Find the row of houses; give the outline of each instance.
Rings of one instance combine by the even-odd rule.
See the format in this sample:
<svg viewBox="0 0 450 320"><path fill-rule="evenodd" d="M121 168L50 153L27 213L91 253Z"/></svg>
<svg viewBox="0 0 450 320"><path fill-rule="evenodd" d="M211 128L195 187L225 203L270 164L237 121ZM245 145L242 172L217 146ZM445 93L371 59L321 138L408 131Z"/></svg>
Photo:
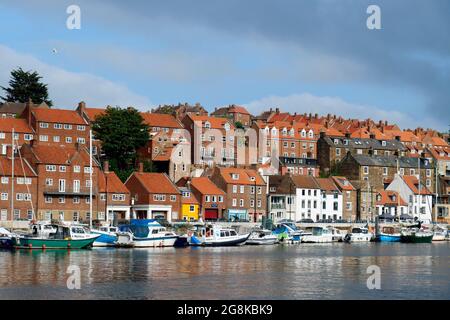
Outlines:
<svg viewBox="0 0 450 320"><path fill-rule="evenodd" d="M438 216L447 219L449 214L450 176L450 148L447 142L434 131L419 128L414 130L401 130L395 125L379 121L346 119L330 115L321 117L317 115L283 113L278 109L266 111L258 116L252 116L244 107L233 105L217 109L210 114L200 105L191 106L184 104L172 107L173 113L160 109L140 113L150 129L150 141L138 151L141 161L150 160L179 188L188 188L183 183L195 178L212 176L213 168L218 167L222 170L236 168L256 171L262 178L267 190L270 186L270 176L285 176L316 177L337 176L346 179L356 191L356 198L352 205L357 219L366 219L379 209L371 204L375 198L389 199L384 193L397 176L414 176L422 189L434 195L432 203ZM82 101L75 110L51 109L44 104L36 105L30 101L24 104L6 103L0 106L0 154L6 158L12 141L23 149L32 170L36 171L37 164L29 156L31 150L50 148L58 150L84 150L89 143L89 127L97 116L104 114L105 108L89 108ZM267 205L268 199L242 199L246 209L240 209L241 198L235 199L236 206L230 213L228 208L233 208L233 197L217 216L238 219L259 217L260 213L251 208L258 207L259 200L267 215L272 213ZM111 174L102 165L100 141L93 140L97 171L92 174L98 193L101 193L100 183L104 176ZM256 135L256 144L252 143L252 137L245 134L252 129L265 135ZM214 184L228 194L223 181L215 179ZM49 195L51 188L56 188L56 184L43 186ZM242 163L238 158L240 147L244 150ZM80 189L87 188L85 180L80 180ZM64 159L75 152L63 151ZM107 217L108 209L96 210ZM180 209L174 209L174 216L180 217ZM102 201L94 205L100 208L105 205ZM341 217L350 217L346 214L343 206ZM137 200L130 196L130 203ZM197 208L202 208L200 200ZM46 214L46 209L39 214ZM40 201L38 207L43 207Z"/></svg>

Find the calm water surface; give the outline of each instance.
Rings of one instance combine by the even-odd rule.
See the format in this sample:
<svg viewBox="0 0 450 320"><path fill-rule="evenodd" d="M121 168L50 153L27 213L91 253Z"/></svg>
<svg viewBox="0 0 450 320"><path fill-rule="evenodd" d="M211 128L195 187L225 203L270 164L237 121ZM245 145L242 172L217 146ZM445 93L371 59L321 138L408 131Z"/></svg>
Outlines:
<svg viewBox="0 0 450 320"><path fill-rule="evenodd" d="M193 248L177 249L173 248L151 249L100 249L72 251L0 251L0 299L217 299L450 299L450 242L427 244L346 244L340 243L332 244L277 246L250 246L223 248ZM369 275L365 272L370 264L381 267L381 290L368 290L366 284ZM81 269L81 290L67 290L67 267L75 264Z"/></svg>

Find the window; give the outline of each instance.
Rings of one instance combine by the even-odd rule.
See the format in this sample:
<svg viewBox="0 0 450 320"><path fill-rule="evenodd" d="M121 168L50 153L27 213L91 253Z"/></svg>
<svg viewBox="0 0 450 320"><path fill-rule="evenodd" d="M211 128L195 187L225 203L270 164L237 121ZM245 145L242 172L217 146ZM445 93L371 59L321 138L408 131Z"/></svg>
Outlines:
<svg viewBox="0 0 450 320"><path fill-rule="evenodd" d="M338 202L333 202L333 209L334 211L338 211Z"/></svg>
<svg viewBox="0 0 450 320"><path fill-rule="evenodd" d="M20 210L18 209L14 209L14 214L13 219L16 220L20 219Z"/></svg>
<svg viewBox="0 0 450 320"><path fill-rule="evenodd" d="M232 206L236 207L237 205L237 199L232 199Z"/></svg>
<svg viewBox="0 0 450 320"><path fill-rule="evenodd" d="M0 132L0 139L5 139L6 137L5 133L4 132Z"/></svg>
<svg viewBox="0 0 450 320"><path fill-rule="evenodd" d="M44 122L40 122L40 128L48 128L49 126L49 124Z"/></svg>
<svg viewBox="0 0 450 320"><path fill-rule="evenodd" d="M74 180L73 183L73 192L78 192L76 193L80 192L80 180Z"/></svg>
<svg viewBox="0 0 450 320"><path fill-rule="evenodd" d="M101 193L100 196L100 200L102 201L106 201L106 194L105 193Z"/></svg>
<svg viewBox="0 0 450 320"><path fill-rule="evenodd" d="M45 183L46 186L52 186L53 184L53 179L49 178L46 178Z"/></svg>
<svg viewBox="0 0 450 320"><path fill-rule="evenodd" d="M64 129L67 130L71 130L72 129L72 125L68 124L64 124Z"/></svg>
<svg viewBox="0 0 450 320"><path fill-rule="evenodd" d="M239 174L233 173L232 176L233 181L234 180L238 180L239 178Z"/></svg>
<svg viewBox="0 0 450 320"><path fill-rule="evenodd" d="M53 142L58 143L60 142L60 136L53 136Z"/></svg>
<svg viewBox="0 0 450 320"><path fill-rule="evenodd" d="M194 205L190 205L189 207L189 211L191 212L195 212L195 206Z"/></svg>
<svg viewBox="0 0 450 320"><path fill-rule="evenodd" d="M79 173L80 171L80 166L79 165L75 165L73 168L73 172L75 173Z"/></svg>
<svg viewBox="0 0 450 320"><path fill-rule="evenodd" d="M363 166L363 173L367 175L368 173L369 175L369 167L367 166Z"/></svg>
<svg viewBox="0 0 450 320"><path fill-rule="evenodd" d="M29 141L33 140L33 135L31 134L24 134L24 139L25 141Z"/></svg>
<svg viewBox="0 0 450 320"><path fill-rule="evenodd" d="M24 178L20 177L19 176L16 180L16 182L19 186L20 185L24 184Z"/></svg>
<svg viewBox="0 0 450 320"><path fill-rule="evenodd" d="M240 201L240 207L244 207L244 199L240 199L239 203Z"/></svg>
<svg viewBox="0 0 450 320"><path fill-rule="evenodd" d="M58 199L58 203L63 204L61 203L65 203L65 197L64 196L60 196Z"/></svg>
<svg viewBox="0 0 450 320"><path fill-rule="evenodd" d="M89 174L90 172L90 167L86 166L88 167L84 167L84 173Z"/></svg>
<svg viewBox="0 0 450 320"><path fill-rule="evenodd" d="M86 140L85 142L85 138L78 137L77 140L77 142L81 144L85 144Z"/></svg>
<svg viewBox="0 0 450 320"><path fill-rule="evenodd" d="M262 187L258 187L257 190L258 194L262 194Z"/></svg>
<svg viewBox="0 0 450 320"><path fill-rule="evenodd" d="M4 184L8 184L9 182L9 178L7 177L1 177L1 183Z"/></svg>
<svg viewBox="0 0 450 320"><path fill-rule="evenodd" d="M56 165L46 165L46 171L51 172L56 172Z"/></svg>
<svg viewBox="0 0 450 320"><path fill-rule="evenodd" d="M171 202L175 202L176 200L176 195L170 195L170 200Z"/></svg>
<svg viewBox="0 0 450 320"><path fill-rule="evenodd" d="M62 172L66 172L66 166L59 166L59 171Z"/></svg>
<svg viewBox="0 0 450 320"><path fill-rule="evenodd" d="M218 196L218 198L219 202L223 202L223 196Z"/></svg>
<svg viewBox="0 0 450 320"><path fill-rule="evenodd" d="M326 202L323 202L322 205L322 209L326 210Z"/></svg>
<svg viewBox="0 0 450 320"><path fill-rule="evenodd" d="M72 137L66 137L65 140L66 143L72 143Z"/></svg>
<svg viewBox="0 0 450 320"><path fill-rule="evenodd" d="M46 135L40 135L39 138L39 140L43 142L47 142L48 140L48 136Z"/></svg>
<svg viewBox="0 0 450 320"><path fill-rule="evenodd" d="M74 213L73 211L73 221L75 221L75 222L79 220L79 212L75 211Z"/></svg>
<svg viewBox="0 0 450 320"><path fill-rule="evenodd" d="M90 204L90 197L86 197L85 199L85 203L88 204Z"/></svg>
<svg viewBox="0 0 450 320"><path fill-rule="evenodd" d="M77 125L77 130L80 131L85 131L85 126L83 125Z"/></svg>
<svg viewBox="0 0 450 320"><path fill-rule="evenodd" d="M165 199L165 195L158 194L154 194L153 196L153 200L156 201L165 201L166 197Z"/></svg>
<svg viewBox="0 0 450 320"><path fill-rule="evenodd" d="M210 197L211 196L207 195L205 197L205 202L210 202Z"/></svg>
<svg viewBox="0 0 450 320"><path fill-rule="evenodd" d="M76 196L74 197L73 198L73 203L75 204L79 204L80 202L80 197Z"/></svg>
<svg viewBox="0 0 450 320"><path fill-rule="evenodd" d="M232 191L233 193L237 193L237 190L238 186L237 185L233 185L232 187Z"/></svg>
<svg viewBox="0 0 450 320"><path fill-rule="evenodd" d="M291 148L295 148L295 142L291 142Z"/></svg>
<svg viewBox="0 0 450 320"><path fill-rule="evenodd" d="M346 202L346 210L352 210L352 202Z"/></svg>
<svg viewBox="0 0 450 320"><path fill-rule="evenodd" d="M16 193L16 200L19 201L23 201L24 199L24 194L22 193Z"/></svg>
<svg viewBox="0 0 450 320"><path fill-rule="evenodd" d="M212 197L212 201L214 204L217 200L216 196L214 194Z"/></svg>
<svg viewBox="0 0 450 320"><path fill-rule="evenodd" d="M101 220L105 220L105 213L103 212L98 212L98 219Z"/></svg>
<svg viewBox="0 0 450 320"><path fill-rule="evenodd" d="M243 185L241 185L240 188L240 193L243 194L244 193L244 189L245 189Z"/></svg>
<svg viewBox="0 0 450 320"><path fill-rule="evenodd" d="M426 175L427 177L431 177L431 169L426 169Z"/></svg>
<svg viewBox="0 0 450 320"><path fill-rule="evenodd" d="M56 123L54 125L55 130L56 129L62 129L62 124Z"/></svg>
<svg viewBox="0 0 450 320"><path fill-rule="evenodd" d="M356 152L357 150L357 154L362 154L362 152L363 154L362 149L357 149Z"/></svg>
<svg viewBox="0 0 450 320"><path fill-rule="evenodd" d="M52 203L52 197L50 196L45 196L45 203Z"/></svg>
<svg viewBox="0 0 450 320"><path fill-rule="evenodd" d="M341 154L341 149L340 148L336 148L336 156L340 156Z"/></svg>
<svg viewBox="0 0 450 320"><path fill-rule="evenodd" d="M59 179L59 192L65 192L65 184L66 186L65 182L66 183L65 179Z"/></svg>
<svg viewBox="0 0 450 320"><path fill-rule="evenodd" d="M410 169L410 175L415 175L415 169Z"/></svg>
<svg viewBox="0 0 450 320"><path fill-rule="evenodd" d="M4 201L8 200L8 193L1 193L1 200Z"/></svg>
<svg viewBox="0 0 450 320"><path fill-rule="evenodd" d="M6 221L7 219L7 209L1 209L0 218L1 221Z"/></svg>
<svg viewBox="0 0 450 320"><path fill-rule="evenodd" d="M383 174L384 176L388 175L388 168L387 167L383 167Z"/></svg>
<svg viewBox="0 0 450 320"><path fill-rule="evenodd" d="M252 209L255 205L255 203L253 199L251 199L250 202L250 206Z"/></svg>
<svg viewBox="0 0 450 320"><path fill-rule="evenodd" d="M404 168L400 168L400 175L404 175Z"/></svg>
<svg viewBox="0 0 450 320"><path fill-rule="evenodd" d="M261 208L262 204L262 202L259 198L257 201L257 207L260 208Z"/></svg>
<svg viewBox="0 0 450 320"><path fill-rule="evenodd" d="M426 187L431 187L431 180L430 179L426 179Z"/></svg>

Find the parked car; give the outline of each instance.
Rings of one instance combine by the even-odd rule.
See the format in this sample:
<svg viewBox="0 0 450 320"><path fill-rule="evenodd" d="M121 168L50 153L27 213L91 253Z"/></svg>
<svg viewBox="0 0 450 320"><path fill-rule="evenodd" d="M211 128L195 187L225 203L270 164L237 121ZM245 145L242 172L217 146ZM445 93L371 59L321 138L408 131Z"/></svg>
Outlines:
<svg viewBox="0 0 450 320"><path fill-rule="evenodd" d="M302 219L296 222L299 223L313 223L315 222L311 219L309 218L306 218Z"/></svg>

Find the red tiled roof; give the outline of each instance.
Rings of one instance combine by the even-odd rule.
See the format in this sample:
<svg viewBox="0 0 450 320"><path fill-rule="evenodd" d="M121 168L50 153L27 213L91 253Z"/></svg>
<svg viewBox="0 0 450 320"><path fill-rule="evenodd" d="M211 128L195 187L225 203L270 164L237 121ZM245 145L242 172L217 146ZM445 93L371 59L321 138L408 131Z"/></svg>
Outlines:
<svg viewBox="0 0 450 320"><path fill-rule="evenodd" d="M32 111L37 121L43 122L58 123L63 123L79 125L86 125L86 123L77 111L73 110L59 109L33 109Z"/></svg>
<svg viewBox="0 0 450 320"><path fill-rule="evenodd" d="M182 204L198 204L200 203L192 191L193 190L181 190L184 191L188 191L190 194L190 196L188 197L181 196L181 200Z"/></svg>
<svg viewBox="0 0 450 320"><path fill-rule="evenodd" d="M230 127L230 129L234 129L234 125L226 118L207 116L201 116L193 115L189 114L188 116L195 122L196 121L201 121L203 126L205 122L209 122L211 126L211 129L224 129L224 127L225 123L229 123Z"/></svg>
<svg viewBox="0 0 450 320"><path fill-rule="evenodd" d="M334 176L332 177L336 184L343 190L348 191L352 191L356 190L354 187L346 177L336 176Z"/></svg>
<svg viewBox="0 0 450 320"><path fill-rule="evenodd" d="M106 110L107 109L101 108L86 108L85 111L90 121L94 121L97 116L105 114Z"/></svg>
<svg viewBox="0 0 450 320"><path fill-rule="evenodd" d="M339 191L339 190L335 184L333 179L329 178L316 178L316 182L317 181L319 185L321 190L330 191Z"/></svg>
<svg viewBox="0 0 450 320"><path fill-rule="evenodd" d="M245 107L234 105L232 105L228 110L229 113L238 113L243 114L250 115L250 114Z"/></svg>
<svg viewBox="0 0 450 320"><path fill-rule="evenodd" d="M422 184L420 187L420 194L419 191L419 183L418 179L414 176L404 176L402 177L404 181L414 194L429 195L431 195L431 192Z"/></svg>
<svg viewBox="0 0 450 320"><path fill-rule="evenodd" d="M400 197L396 191L387 190L383 190L378 192L377 198L376 205L382 205L407 206L407 203ZM381 198L379 201L378 199L380 194Z"/></svg>
<svg viewBox="0 0 450 320"><path fill-rule="evenodd" d="M258 185L265 185L264 181L257 171L252 169L236 168L229 167L227 168L219 168L220 173L226 183L232 184L251 185ZM237 174L239 175L238 179L233 179L231 174ZM254 178L254 180L251 179Z"/></svg>
<svg viewBox="0 0 450 320"><path fill-rule="evenodd" d="M126 187L114 172L101 172L99 176L99 188L100 192L115 193L129 193L129 191Z"/></svg>
<svg viewBox="0 0 450 320"><path fill-rule="evenodd" d="M35 177L36 175L32 169L30 167L25 159L24 158L22 163L19 158L15 158L14 161L14 176L25 177ZM11 159L6 156L0 156L0 175L3 176L11 176L12 172L12 159Z"/></svg>
<svg viewBox="0 0 450 320"><path fill-rule="evenodd" d="M13 127L16 133L33 133L32 129L28 126L28 124L27 120L23 119L15 118L0 118L0 131L3 132L12 132Z"/></svg>
<svg viewBox="0 0 450 320"><path fill-rule="evenodd" d="M225 192L214 184L208 177L197 177L191 179L191 186L198 190L201 194L221 195L225 195Z"/></svg>
<svg viewBox="0 0 450 320"><path fill-rule="evenodd" d="M59 146L53 146L36 144L31 148L38 161L43 164L55 164L68 165L77 154L80 156L84 165L89 165L89 156L88 151L84 148L80 148L79 152L75 147L63 145ZM94 160L93 165L94 167L98 166Z"/></svg>
<svg viewBox="0 0 450 320"><path fill-rule="evenodd" d="M132 174L141 182L141 183L149 193L164 194L179 194L179 191L166 174L162 173L148 173L136 172Z"/></svg>
<svg viewBox="0 0 450 320"><path fill-rule="evenodd" d="M317 182L315 178L311 176L304 176L298 175L300 176L291 176L291 178L293 182L297 188L310 189L320 189L320 187Z"/></svg>
<svg viewBox="0 0 450 320"><path fill-rule="evenodd" d="M141 115L143 118L146 124L147 124L151 127L172 128L182 128L182 126L177 119L173 116L169 114L152 113L148 112L142 112Z"/></svg>

